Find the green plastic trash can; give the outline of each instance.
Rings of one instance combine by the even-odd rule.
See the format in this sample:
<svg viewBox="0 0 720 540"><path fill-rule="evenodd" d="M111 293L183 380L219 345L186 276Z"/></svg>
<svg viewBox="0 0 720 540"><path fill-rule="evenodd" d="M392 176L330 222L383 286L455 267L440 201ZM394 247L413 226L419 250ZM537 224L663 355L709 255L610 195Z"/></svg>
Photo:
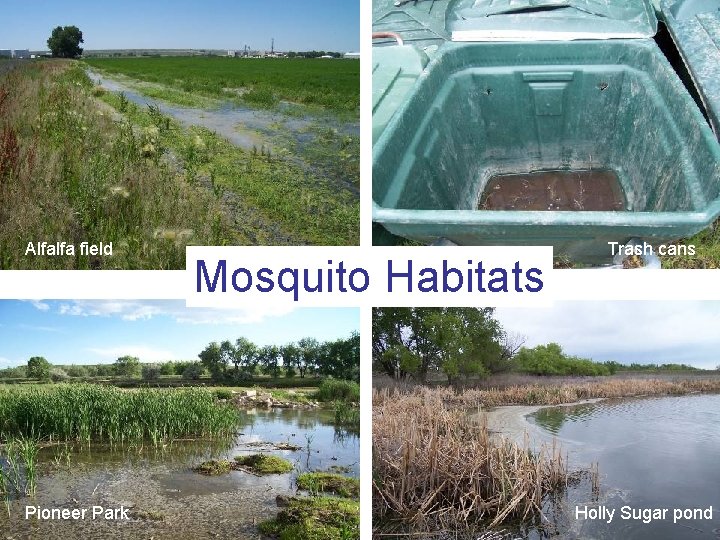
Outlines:
<svg viewBox="0 0 720 540"><path fill-rule="evenodd" d="M428 65L373 147L373 220L395 235L427 243L443 238L462 245L553 245L556 255L566 255L578 262L597 263L610 261L609 243L639 238L655 245L697 233L720 215L720 147L703 116L656 45L650 40L616 40L521 43L446 43ZM537 180L542 192L538 203L549 205L547 210L514 210L513 189L496 196L496 186L530 184Z"/></svg>
<svg viewBox="0 0 720 540"><path fill-rule="evenodd" d="M720 0L662 0L660 5L662 16L675 43L706 110L710 122L716 134L720 137Z"/></svg>

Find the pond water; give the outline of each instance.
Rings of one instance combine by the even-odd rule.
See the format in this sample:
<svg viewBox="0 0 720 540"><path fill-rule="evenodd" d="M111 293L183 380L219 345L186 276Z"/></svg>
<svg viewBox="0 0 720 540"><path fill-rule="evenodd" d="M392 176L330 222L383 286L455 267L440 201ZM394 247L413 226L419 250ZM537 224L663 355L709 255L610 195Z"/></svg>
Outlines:
<svg viewBox="0 0 720 540"><path fill-rule="evenodd" d="M258 410L243 411L243 421L235 438L223 441L177 441L163 448L131 446L117 450L98 445L71 448L68 458L62 446L45 447L41 452L36 496L11 500L9 521L4 504L0 504L0 538L97 538L104 537L144 538L258 538L257 524L277 515L277 495L289 496L296 493L295 479L299 473L310 470L333 470L349 476L359 477L359 436L335 426L333 411L284 409ZM242 471L211 477L192 472L192 467L208 459L231 459L235 456L257 452L270 453L289 459L296 466L290 474L258 476ZM23 519L26 505L48 508L89 508L95 505L130 508L128 521L40 521ZM288 443L302 448L298 450L276 450L272 443Z"/></svg>
<svg viewBox="0 0 720 540"><path fill-rule="evenodd" d="M720 539L720 395L704 395L613 400L574 406L543 408L527 417L528 421L548 438L557 437L573 466L586 466L597 462L600 475L600 492L593 494L586 481L569 488L567 499L546 509L553 522L546 532L534 530L523 534L531 538L545 537L595 539L677 539L681 538ZM627 520L621 518L622 507L634 509L668 509L665 519L633 519L631 509ZM576 519L575 508L615 510L613 518L608 524L609 514L605 513L605 519ZM674 509L708 509L712 506L712 518L707 511L703 519L680 519L674 524Z"/></svg>
<svg viewBox="0 0 720 540"><path fill-rule="evenodd" d="M311 128L326 124L347 135L359 135L359 123L339 123L331 118L322 118L306 116L297 117L281 113L285 107L281 104L278 112L241 106L234 103L225 103L216 108L197 108L176 106L162 101L147 97L120 81L106 77L88 69L87 74L90 79L111 92L123 92L129 101L143 107L150 105L157 106L161 112L177 120L186 127L195 125L204 127L221 135L234 144L247 150L260 149L263 145L269 149L275 149L278 141L282 142L288 137L292 137L299 145L308 144L316 140Z"/></svg>

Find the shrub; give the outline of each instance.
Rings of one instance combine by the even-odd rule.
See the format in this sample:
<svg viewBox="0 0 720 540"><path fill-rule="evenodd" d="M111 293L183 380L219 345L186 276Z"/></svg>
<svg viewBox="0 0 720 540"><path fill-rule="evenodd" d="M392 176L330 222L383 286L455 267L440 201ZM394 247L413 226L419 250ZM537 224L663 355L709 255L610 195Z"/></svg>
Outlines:
<svg viewBox="0 0 720 540"><path fill-rule="evenodd" d="M316 398L320 401L334 401L359 402L360 398L360 388L358 383L350 381L331 379L324 379L316 393Z"/></svg>
<svg viewBox="0 0 720 540"><path fill-rule="evenodd" d="M202 366L196 363L188 364L184 370L182 375L184 380L199 380L204 371Z"/></svg>
<svg viewBox="0 0 720 540"><path fill-rule="evenodd" d="M228 400L232 398L233 394L232 390L226 389L218 389L216 390L215 391L215 395L217 399Z"/></svg>
<svg viewBox="0 0 720 540"><path fill-rule="evenodd" d="M61 382L67 380L69 377L66 371L59 367L53 367L50 372L50 379L54 382Z"/></svg>
<svg viewBox="0 0 720 540"><path fill-rule="evenodd" d="M153 381L159 379L161 371L159 366L155 364L147 364L142 367L142 376L143 380L148 381Z"/></svg>

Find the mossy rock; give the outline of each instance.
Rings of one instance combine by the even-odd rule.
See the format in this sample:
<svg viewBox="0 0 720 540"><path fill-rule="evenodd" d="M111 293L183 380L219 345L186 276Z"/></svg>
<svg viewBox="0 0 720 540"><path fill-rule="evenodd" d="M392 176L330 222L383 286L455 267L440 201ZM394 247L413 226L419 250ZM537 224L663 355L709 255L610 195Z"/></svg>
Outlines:
<svg viewBox="0 0 720 540"><path fill-rule="evenodd" d="M315 493L323 492L332 493L349 498L359 498L359 479L348 477L338 474L327 472L312 472L310 473L304 473L298 476L297 481L298 488Z"/></svg>
<svg viewBox="0 0 720 540"><path fill-rule="evenodd" d="M203 474L212 476L216 475L227 474L232 470L232 465L230 461L226 460L210 460L199 464L193 468L194 471Z"/></svg>
<svg viewBox="0 0 720 540"><path fill-rule="evenodd" d="M290 472L293 468L293 464L289 461L280 457L268 454L251 454L253 455L239 456L235 457L236 465L246 468L257 474L263 475L270 474L282 474Z"/></svg>
<svg viewBox="0 0 720 540"><path fill-rule="evenodd" d="M324 497L294 497L289 500L288 506L278 514L275 519L261 523L259 528L262 533L283 540L352 540L359 539L359 502L347 499Z"/></svg>

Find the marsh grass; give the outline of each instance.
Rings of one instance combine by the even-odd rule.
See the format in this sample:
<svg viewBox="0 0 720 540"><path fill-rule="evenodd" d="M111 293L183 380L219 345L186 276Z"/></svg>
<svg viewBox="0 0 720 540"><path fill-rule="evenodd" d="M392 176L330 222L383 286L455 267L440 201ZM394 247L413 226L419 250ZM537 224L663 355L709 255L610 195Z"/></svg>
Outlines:
<svg viewBox="0 0 720 540"><path fill-rule="evenodd" d="M234 458L236 466L245 468L258 475L277 474L282 474L290 472L293 468L292 462L278 456L267 454L250 454L252 455L238 456Z"/></svg>
<svg viewBox="0 0 720 540"><path fill-rule="evenodd" d="M373 403L373 512L376 525L398 519L415 530L451 529L471 529L479 525L493 527L509 519L526 519L539 515L546 497L564 490L570 478L565 460L556 446L543 446L537 453L506 439L491 439L487 427L471 421L464 410L447 406L441 393L419 390L410 394L405 394L375 391Z"/></svg>
<svg viewBox="0 0 720 540"><path fill-rule="evenodd" d="M375 400L391 399L396 393L401 394L406 392L427 394L449 406L469 408L502 406L507 405L557 405L589 399L665 395L681 395L702 392L720 392L720 379L704 379L698 378L682 380L667 380L652 378L628 379L594 380L587 382L574 382L551 384L529 384L513 385L503 388L477 389L467 389L457 393L453 388L443 387L431 388L423 387L411 387L401 388L396 392L392 387L375 393Z"/></svg>
<svg viewBox="0 0 720 540"><path fill-rule="evenodd" d="M348 498L358 498L360 490L359 480L334 473L326 472L308 472L299 475L296 481L298 488L308 491L313 495L317 495L321 493L333 493L340 496Z"/></svg>
<svg viewBox="0 0 720 540"><path fill-rule="evenodd" d="M284 540L355 540L360 538L359 525L359 502L353 500L327 497L292 497L285 508L273 519L260 524L259 529L264 534Z"/></svg>
<svg viewBox="0 0 720 540"><path fill-rule="evenodd" d="M205 188L188 182L160 159L163 149L152 144L147 133L140 133L129 123L115 120L112 112L99 106L90 80L76 63L65 61L27 63L0 77L0 93L4 95L0 117L0 268L49 269L127 269L131 268L184 269L186 244L222 245L242 242L216 196ZM113 257L101 257L78 254L74 257L24 256L28 242L113 243ZM187 235L168 238L154 233L158 230L190 231ZM117 109L133 110L133 104L118 95Z"/></svg>
<svg viewBox="0 0 720 540"><path fill-rule="evenodd" d="M125 391L117 388L88 384L58 385L47 386L15 387L0 390L0 433L10 437L31 437L51 441L101 442L119 445L147 441L157 446L179 438L195 437L200 438L223 437L234 433L238 420L238 413L233 407L218 403L211 392L197 388L169 389L144 389Z"/></svg>
<svg viewBox="0 0 720 540"><path fill-rule="evenodd" d="M0 495L4 499L8 516L10 512L10 499L15 496L22 495L34 495L37 488L37 461L39 450L39 440L34 437L8 437L0 448Z"/></svg>

